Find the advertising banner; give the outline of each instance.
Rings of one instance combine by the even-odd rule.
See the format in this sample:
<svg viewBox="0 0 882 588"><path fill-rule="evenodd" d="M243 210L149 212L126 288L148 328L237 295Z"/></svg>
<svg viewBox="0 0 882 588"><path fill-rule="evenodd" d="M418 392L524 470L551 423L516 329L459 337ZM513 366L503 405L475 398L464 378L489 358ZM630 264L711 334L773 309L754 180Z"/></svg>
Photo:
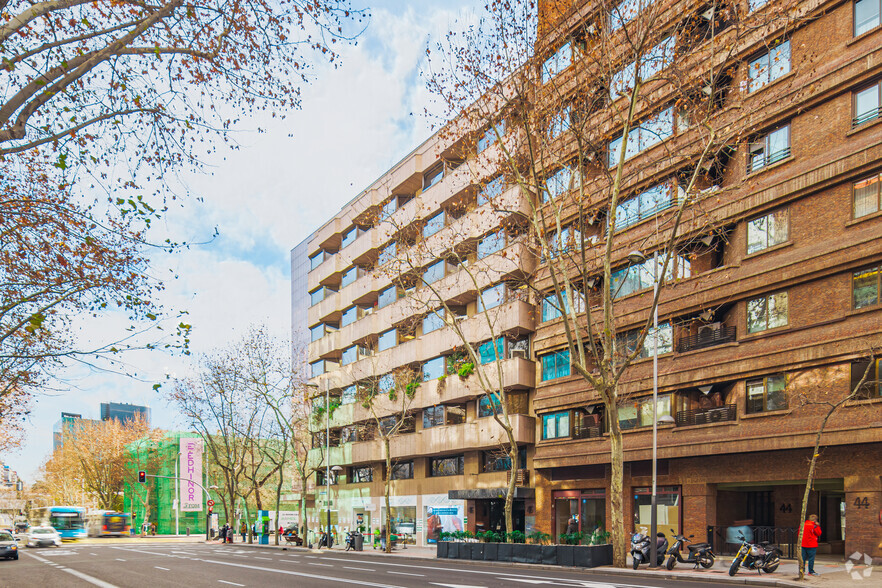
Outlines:
<svg viewBox="0 0 882 588"><path fill-rule="evenodd" d="M463 506L431 506L426 508L426 537L427 543L436 543L440 538L441 532L448 532L461 531L464 529L463 520Z"/></svg>
<svg viewBox="0 0 882 588"><path fill-rule="evenodd" d="M203 500L203 490L197 485L187 480L193 480L198 483L202 483L202 468L203 440L199 438L180 438L180 460L179 469L181 481L180 486L180 503L182 512L200 512L204 509Z"/></svg>

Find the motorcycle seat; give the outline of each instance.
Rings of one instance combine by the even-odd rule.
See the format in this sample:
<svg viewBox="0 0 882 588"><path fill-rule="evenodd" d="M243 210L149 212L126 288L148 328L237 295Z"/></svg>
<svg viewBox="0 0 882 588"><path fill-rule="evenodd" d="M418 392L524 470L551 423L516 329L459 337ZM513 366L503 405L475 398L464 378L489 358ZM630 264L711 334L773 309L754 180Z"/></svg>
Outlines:
<svg viewBox="0 0 882 588"><path fill-rule="evenodd" d="M708 543L700 543L696 544L689 544L687 547L690 552L694 551L698 551L704 549L705 549L710 546L709 545Z"/></svg>

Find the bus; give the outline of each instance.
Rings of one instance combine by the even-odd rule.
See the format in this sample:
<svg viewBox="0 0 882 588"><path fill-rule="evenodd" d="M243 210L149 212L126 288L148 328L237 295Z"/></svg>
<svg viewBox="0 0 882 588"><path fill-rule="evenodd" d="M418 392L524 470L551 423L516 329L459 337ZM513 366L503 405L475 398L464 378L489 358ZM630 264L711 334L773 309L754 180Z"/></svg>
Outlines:
<svg viewBox="0 0 882 588"><path fill-rule="evenodd" d="M32 526L52 526L64 540L76 539L86 537L86 509L82 507L60 506L52 506L34 509L30 516Z"/></svg>
<svg viewBox="0 0 882 588"><path fill-rule="evenodd" d="M90 512L87 517L87 529L89 537L110 537L129 536L131 527L131 514L114 511L105 511L99 510Z"/></svg>

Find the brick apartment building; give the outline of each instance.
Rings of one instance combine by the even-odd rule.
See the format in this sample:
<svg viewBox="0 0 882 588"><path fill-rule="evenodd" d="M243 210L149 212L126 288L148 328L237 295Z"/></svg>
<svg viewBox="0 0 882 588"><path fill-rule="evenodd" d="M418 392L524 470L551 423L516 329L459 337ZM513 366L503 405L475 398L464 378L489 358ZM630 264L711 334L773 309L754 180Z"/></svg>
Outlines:
<svg viewBox="0 0 882 588"><path fill-rule="evenodd" d="M723 552L734 527L752 527L757 535L786 545L795 538L808 461L826 407L803 400L837 400L848 394L882 346L882 15L879 0L821 1L753 0L722 5L691 1L661 2L663 19L714 18L709 9L729 6L755 25L729 52L729 84L741 96L738 108L754 117L709 188L722 195L707 202L705 229L711 253L693 258L691 272L662 290L659 325L668 330L658 358L659 412L675 421L658 429L659 528L708 538ZM498 529L510 463L497 455L501 436L479 388L468 378L444 378L458 345L449 328L429 315L414 317L414 307L381 266L403 252L392 248L405 227L418 227L418 240L474 242L478 251L494 230L530 209L527 193L489 181L483 143L444 134L430 138L347 205L292 253L293 317L306 315L308 325L295 320L293 332L310 331L308 352L312 381L339 403L331 420L330 464L345 468L331 489L335 521L341 526L380 529L384 471L381 445L352 426L370 418L356 400L359 374L421 364L426 380L415 397L413 426L393 441L393 516L399 531L425 543L429 515L442 512L446 528ZM560 318L542 308L542 263L525 236L469 260L485 267L480 284L470 284L448 263L437 277L427 259L423 279L442 280L476 344L490 336L481 326L479 301L494 314L506 340L502 359L521 456L515 497L516 527L559 535L574 514L585 532L609 520L609 443L600 400L561 358L563 334ZM822 552L882 554L882 364L875 358L860 396L844 405L828 423L808 510L821 516ZM618 416L624 430L626 521L648 526L650 484L652 360L638 359L620 382L628 397ZM653 162L664 150L689 150L688 130L677 129L636 150L626 164L626 191L636 197L617 228L614 270L628 267L628 253L647 242L672 205L641 207L639 199L678 171ZM605 22L602 2L548 2L540 2L539 63L566 88L578 93L581 80L570 71L589 27ZM645 323L651 301L639 280L616 299L616 330L623 333ZM618 14L640 14L639 0L625 0ZM482 195L493 189L507 205L490 206ZM639 105L648 115L660 107L650 100ZM529 295L511 285L533 281Z"/></svg>

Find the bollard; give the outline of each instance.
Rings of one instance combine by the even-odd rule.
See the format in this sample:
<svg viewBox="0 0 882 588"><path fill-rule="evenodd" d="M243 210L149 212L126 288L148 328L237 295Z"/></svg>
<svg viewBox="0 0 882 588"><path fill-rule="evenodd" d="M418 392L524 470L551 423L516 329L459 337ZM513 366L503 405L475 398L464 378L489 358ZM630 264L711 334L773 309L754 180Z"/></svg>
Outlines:
<svg viewBox="0 0 882 588"><path fill-rule="evenodd" d="M190 528L188 527L186 527L186 534L188 538L190 535Z"/></svg>

